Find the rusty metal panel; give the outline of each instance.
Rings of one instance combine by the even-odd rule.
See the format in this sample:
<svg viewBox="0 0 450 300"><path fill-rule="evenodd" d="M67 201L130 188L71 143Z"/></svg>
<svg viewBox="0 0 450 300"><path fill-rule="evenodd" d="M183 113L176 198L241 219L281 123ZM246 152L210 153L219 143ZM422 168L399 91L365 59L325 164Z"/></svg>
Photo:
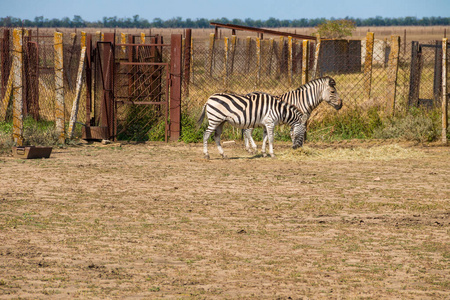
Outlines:
<svg viewBox="0 0 450 300"><path fill-rule="evenodd" d="M114 134L114 97L113 92L114 56L114 51L115 33L105 33L103 39L103 45L102 62L103 96L101 106L101 126L105 126L108 128L108 132L109 138L113 138Z"/></svg>
<svg viewBox="0 0 450 300"><path fill-rule="evenodd" d="M26 147L12 147L12 153L14 158L28 159L45 158L49 158L51 154L52 150L52 147L32 146L28 146Z"/></svg>
<svg viewBox="0 0 450 300"><path fill-rule="evenodd" d="M181 81L182 59L182 34L171 34L171 82L170 105L170 140L175 141L179 139L181 132Z"/></svg>

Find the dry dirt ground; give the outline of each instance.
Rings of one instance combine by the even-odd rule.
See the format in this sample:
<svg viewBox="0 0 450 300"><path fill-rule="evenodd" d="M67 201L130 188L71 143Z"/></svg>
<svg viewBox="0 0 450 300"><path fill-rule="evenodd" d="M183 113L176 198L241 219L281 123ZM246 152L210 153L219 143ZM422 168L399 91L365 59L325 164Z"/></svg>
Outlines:
<svg viewBox="0 0 450 300"><path fill-rule="evenodd" d="M201 144L168 143L122 144L86 144L53 150L50 159L22 160L4 155L0 157L0 299L82 298L200 299L450 299L450 148L437 145L415 145L374 142L347 142L328 144L308 143L303 150L292 151L287 144L275 142L276 159L247 155L241 142L225 144L229 159L221 159L214 145L210 145L211 161L203 160Z"/></svg>

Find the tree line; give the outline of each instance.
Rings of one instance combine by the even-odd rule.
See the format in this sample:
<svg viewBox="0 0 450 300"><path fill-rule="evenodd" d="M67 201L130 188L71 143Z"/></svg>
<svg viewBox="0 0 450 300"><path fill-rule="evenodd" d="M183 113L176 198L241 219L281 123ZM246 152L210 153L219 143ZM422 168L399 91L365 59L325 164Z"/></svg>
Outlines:
<svg viewBox="0 0 450 300"><path fill-rule="evenodd" d="M189 28L211 28L210 22L258 27L272 28L287 27L315 27L327 21L327 19L323 18L308 19L306 18L290 20L281 20L274 18L270 18L266 20L254 20L249 18L243 19L226 19L228 18L213 19L199 18L195 20L190 18L184 19L177 17L166 20L159 18L154 18L151 22L137 15L131 18L105 17L101 20L92 22L84 20L79 15L75 15L72 19L65 17L61 19L48 19L41 16L35 17L34 20L22 19L9 16L0 18L0 26L7 27L42 27L91 28ZM353 21L356 26L415 26L450 25L450 17L425 17L421 18L413 17L385 18L378 16L377 17L364 19L348 17L343 20ZM331 20L337 20L332 18Z"/></svg>

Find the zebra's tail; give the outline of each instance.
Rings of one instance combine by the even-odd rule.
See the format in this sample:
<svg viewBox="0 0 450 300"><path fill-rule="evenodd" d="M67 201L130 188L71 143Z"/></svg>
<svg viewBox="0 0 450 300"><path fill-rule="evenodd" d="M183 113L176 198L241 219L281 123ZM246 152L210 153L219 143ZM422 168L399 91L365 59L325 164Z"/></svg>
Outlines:
<svg viewBox="0 0 450 300"><path fill-rule="evenodd" d="M206 104L205 104L202 109L202 112L197 122L197 128L198 130L201 126L203 122L205 116L206 110Z"/></svg>

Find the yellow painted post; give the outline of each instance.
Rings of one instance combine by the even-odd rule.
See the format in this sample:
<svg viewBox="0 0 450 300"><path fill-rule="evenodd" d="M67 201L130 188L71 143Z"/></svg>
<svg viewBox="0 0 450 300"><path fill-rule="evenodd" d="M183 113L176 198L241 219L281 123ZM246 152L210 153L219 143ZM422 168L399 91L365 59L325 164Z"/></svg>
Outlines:
<svg viewBox="0 0 450 300"><path fill-rule="evenodd" d="M226 90L227 88L227 84L228 70L227 72L228 66L228 37L225 37L224 40L224 62L223 79L223 83Z"/></svg>
<svg viewBox="0 0 450 300"><path fill-rule="evenodd" d="M74 98L70 119L68 133L69 138L72 139L74 135L74 129L76 124L77 116L79 105L79 101L81 93L82 81L82 76L84 68L85 57L86 51L86 47L83 47L81 51L80 59L77 78L76 84L76 88L75 99Z"/></svg>
<svg viewBox="0 0 450 300"><path fill-rule="evenodd" d="M289 87L292 83L293 71L293 62L292 64L293 58L293 41L291 36L288 36L288 81Z"/></svg>
<svg viewBox="0 0 450 300"><path fill-rule="evenodd" d="M22 50L23 32L21 29L14 29L13 36L13 48L12 67L11 71L14 75L13 76L13 84L12 82L13 90L13 141L15 146L23 146L23 93L22 74L23 54Z"/></svg>
<svg viewBox="0 0 450 300"><path fill-rule="evenodd" d="M128 34L126 33L121 33L120 36L120 43L122 44L126 44L128 40ZM121 47L123 54L126 54L126 48L128 47L124 46L121 46Z"/></svg>
<svg viewBox="0 0 450 300"><path fill-rule="evenodd" d="M373 57L374 41L374 33L372 32L368 32L366 36L366 52L364 68L364 87L367 98L369 99L371 94L371 90L372 68Z"/></svg>
<svg viewBox="0 0 450 300"><path fill-rule="evenodd" d="M314 62L313 70L312 74L312 79L316 79L318 75L318 64L320 52L320 47L321 43L320 36L317 36L316 43L315 53Z"/></svg>
<svg viewBox="0 0 450 300"><path fill-rule="evenodd" d="M210 33L209 48L209 52L210 56L209 58L208 65L209 75L212 76L213 70L214 49L215 38L215 34L214 33Z"/></svg>
<svg viewBox="0 0 450 300"><path fill-rule="evenodd" d="M143 32L141 32L140 36L140 40L141 44L145 44L145 33Z"/></svg>
<svg viewBox="0 0 450 300"><path fill-rule="evenodd" d="M256 40L256 66L257 80L256 85L259 89L260 84L261 74L261 41L259 37L257 37Z"/></svg>
<svg viewBox="0 0 450 300"><path fill-rule="evenodd" d="M388 84L387 89L387 101L388 105L387 110L388 114L394 115L395 111L395 103L397 80L398 68L400 45L400 36L391 36L391 50L389 55L387 75L387 80Z"/></svg>
<svg viewBox="0 0 450 300"><path fill-rule="evenodd" d="M442 143L447 145L448 116L448 101L447 78L447 46L448 40L447 38L443 38L442 45Z"/></svg>
<svg viewBox="0 0 450 300"><path fill-rule="evenodd" d="M54 54L55 76L55 95L56 93L55 102L55 109L56 127L56 131L59 136L57 141L62 144L65 143L65 119L64 96L64 92L63 69L63 34L60 32L55 32L54 37Z"/></svg>
<svg viewBox="0 0 450 300"><path fill-rule="evenodd" d="M86 32L82 31L81 30L80 46L81 48L86 47Z"/></svg>
<svg viewBox="0 0 450 300"><path fill-rule="evenodd" d="M309 40L303 40L302 57L302 85L307 83L309 80L309 55L309 47L310 43Z"/></svg>

